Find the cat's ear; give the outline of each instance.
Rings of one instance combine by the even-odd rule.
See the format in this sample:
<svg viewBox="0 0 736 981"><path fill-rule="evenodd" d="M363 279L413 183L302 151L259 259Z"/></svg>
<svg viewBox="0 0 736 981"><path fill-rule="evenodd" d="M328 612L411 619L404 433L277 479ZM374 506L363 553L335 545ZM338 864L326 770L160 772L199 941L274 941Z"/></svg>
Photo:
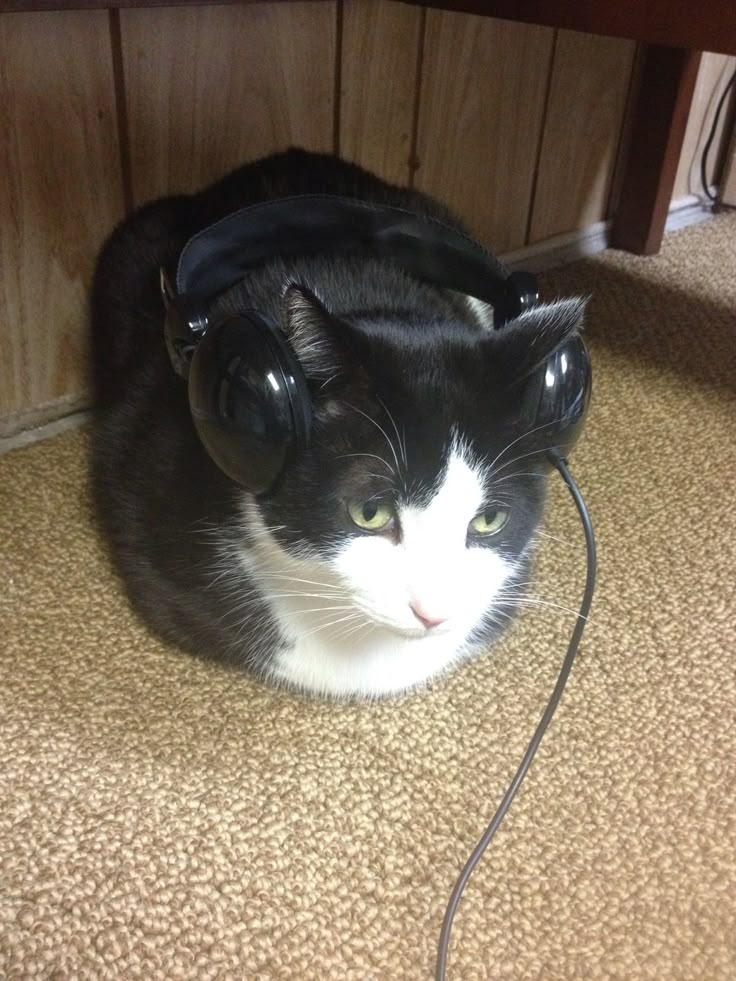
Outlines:
<svg viewBox="0 0 736 981"><path fill-rule="evenodd" d="M522 378L543 364L552 353L582 328L587 298L571 298L533 307L499 329L490 333L488 339L491 355L505 377L511 379Z"/></svg>
<svg viewBox="0 0 736 981"><path fill-rule="evenodd" d="M298 283L290 283L284 291L282 301L282 320L285 332L298 359L307 380L314 389L325 394L339 385L355 368L354 354L351 349L351 333L349 328L332 316L312 291Z"/></svg>

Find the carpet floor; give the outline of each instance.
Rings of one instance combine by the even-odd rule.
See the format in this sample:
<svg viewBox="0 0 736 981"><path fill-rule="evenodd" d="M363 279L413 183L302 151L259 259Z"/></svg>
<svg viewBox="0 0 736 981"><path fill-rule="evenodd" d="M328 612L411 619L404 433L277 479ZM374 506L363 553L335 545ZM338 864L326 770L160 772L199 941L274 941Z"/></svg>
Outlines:
<svg viewBox="0 0 736 981"><path fill-rule="evenodd" d="M0 977L71 979L429 979L449 890L515 769L555 680L575 617L554 605L528 610L492 653L418 694L377 704L334 704L267 690L246 677L189 658L153 639L129 608L93 528L86 482L87 433L81 429L0 457ZM612 251L546 276L546 294L591 293L588 335L594 366L594 401L586 432L571 461L594 518L600 556L599 584L590 623L564 699L519 798L467 889L453 932L448 979L641 979L725 981L736 977L736 522L736 215L724 215L668 236L660 256L643 259ZM584 578L582 532L564 486L554 481L536 572L536 593L547 603L577 608Z"/></svg>

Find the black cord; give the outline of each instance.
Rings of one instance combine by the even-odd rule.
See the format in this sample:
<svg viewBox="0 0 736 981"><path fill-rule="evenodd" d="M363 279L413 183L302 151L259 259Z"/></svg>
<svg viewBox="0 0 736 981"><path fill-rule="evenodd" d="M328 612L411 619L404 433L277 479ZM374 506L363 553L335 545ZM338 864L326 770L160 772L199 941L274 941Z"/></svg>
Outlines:
<svg viewBox="0 0 736 981"><path fill-rule="evenodd" d="M709 187L707 177L707 162L710 151L716 132L721 113L727 97L730 90L736 81L736 70L734 72L726 85L720 97L716 110L709 135L703 150L700 169L701 175L701 181L704 193L709 200L724 208L732 208L735 206L724 204L718 201L717 194L713 194Z"/></svg>
<svg viewBox="0 0 736 981"><path fill-rule="evenodd" d="M566 462L556 450L547 455L563 478L573 498L584 528L587 558L587 571L585 588L578 618L555 687L520 765L507 790L495 814L465 865L456 883L447 906L440 934L435 972L435 981L445 981L448 950L452 924L461 896L469 878L500 825L524 778L560 700L586 624L595 586L596 570L596 548L591 520L579 489L569 471Z"/></svg>

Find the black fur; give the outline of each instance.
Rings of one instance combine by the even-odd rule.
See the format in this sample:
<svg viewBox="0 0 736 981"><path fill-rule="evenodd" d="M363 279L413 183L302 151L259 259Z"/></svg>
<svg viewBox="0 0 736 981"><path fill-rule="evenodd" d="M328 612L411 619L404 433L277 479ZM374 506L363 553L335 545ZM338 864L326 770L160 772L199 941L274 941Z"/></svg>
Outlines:
<svg viewBox="0 0 736 981"><path fill-rule="evenodd" d="M137 211L114 232L101 254L95 279L92 312L98 422L94 441L93 472L98 511L133 602L155 629L190 651L247 665L261 673L283 640L256 585L223 571L220 547L224 540L248 542L239 508L244 495L213 464L196 438L189 412L185 384L174 374L165 349L157 270L174 259L192 233L246 204L290 194L323 192L393 204L461 226L442 206L420 194L396 188L339 159L292 150L243 167L198 195L161 200ZM279 541L291 551L328 556L346 536L360 534L346 515L345 500L355 494L381 494L414 501L428 495L445 466L451 432L460 432L472 445L474 453L490 462L518 437L517 392L510 380L529 369L530 336L538 336L533 355L539 361L579 324L581 307L570 305L555 318L540 313L498 332L480 332L474 315L458 295L418 282L386 261L313 257L286 262L280 259L253 272L215 303L219 313L255 306L282 326L302 361L316 410L312 448L292 464L261 504L261 513ZM514 502L500 548L517 555L527 544L542 510L544 480L520 475L488 488L490 500ZM353 454L388 454L385 438L367 416L405 439L407 463L399 459L399 478L387 481L374 461ZM515 470L542 474L541 455L530 455ZM495 628L482 624L475 639L486 642Z"/></svg>

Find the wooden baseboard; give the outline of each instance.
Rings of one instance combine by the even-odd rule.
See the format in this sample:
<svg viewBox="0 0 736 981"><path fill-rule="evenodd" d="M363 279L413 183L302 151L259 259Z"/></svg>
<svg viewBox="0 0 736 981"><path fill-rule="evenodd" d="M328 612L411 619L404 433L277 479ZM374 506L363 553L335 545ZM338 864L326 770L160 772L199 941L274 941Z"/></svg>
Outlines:
<svg viewBox="0 0 736 981"><path fill-rule="evenodd" d="M523 269L532 272L543 272L596 254L610 247L610 237L611 221L597 223L580 230L551 238L500 256L503 262L511 270ZM665 226L666 233L697 223L711 217L713 211L698 197L693 195L672 201Z"/></svg>
<svg viewBox="0 0 736 981"><path fill-rule="evenodd" d="M553 237L513 251L500 256L503 263L512 271L521 269L535 273L558 267L598 253L609 247L610 221L596 223L583 229Z"/></svg>
<svg viewBox="0 0 736 981"><path fill-rule="evenodd" d="M713 210L710 204L701 197L696 195L690 195L673 201L669 211L664 231L668 233L708 219L712 216Z"/></svg>
<svg viewBox="0 0 736 981"><path fill-rule="evenodd" d="M69 430L75 429L91 421L92 411L82 411L70 414L48 423L18 432L11 436L0 437L0 455L7 452L53 437Z"/></svg>
<svg viewBox="0 0 736 981"><path fill-rule="evenodd" d="M18 434L36 429L58 420L80 412L88 408L91 402L89 392L82 392L63 396L48 402L0 415L0 440L9 439Z"/></svg>

